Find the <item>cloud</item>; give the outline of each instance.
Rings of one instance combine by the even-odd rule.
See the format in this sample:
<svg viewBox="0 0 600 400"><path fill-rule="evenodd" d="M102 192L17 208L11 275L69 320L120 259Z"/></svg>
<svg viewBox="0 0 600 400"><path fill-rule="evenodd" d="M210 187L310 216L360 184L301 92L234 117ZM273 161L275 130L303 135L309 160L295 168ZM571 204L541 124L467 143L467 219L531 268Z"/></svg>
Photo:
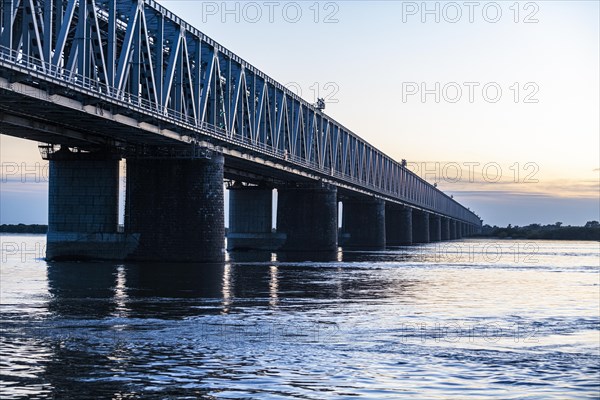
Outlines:
<svg viewBox="0 0 600 400"><path fill-rule="evenodd" d="M556 197L579 198L597 198L600 191L600 183L596 177L590 174L589 170L581 171L563 171L566 173L577 172L580 178L559 178L550 171L546 171L534 162L524 163L502 164L497 162L435 161L416 161L407 163L409 169L430 183L437 183L439 189L446 192L480 191L489 193L497 191L502 191L527 194L543 194ZM600 167L592 171L598 173Z"/></svg>
<svg viewBox="0 0 600 400"><path fill-rule="evenodd" d="M439 183L438 188L444 192L461 193L469 193L474 194L478 192L486 196L496 193L508 193L517 195L530 195L565 198L598 198L600 190L600 183L596 180L579 180L557 179L534 183L508 183L498 182L494 183L486 182L471 182Z"/></svg>

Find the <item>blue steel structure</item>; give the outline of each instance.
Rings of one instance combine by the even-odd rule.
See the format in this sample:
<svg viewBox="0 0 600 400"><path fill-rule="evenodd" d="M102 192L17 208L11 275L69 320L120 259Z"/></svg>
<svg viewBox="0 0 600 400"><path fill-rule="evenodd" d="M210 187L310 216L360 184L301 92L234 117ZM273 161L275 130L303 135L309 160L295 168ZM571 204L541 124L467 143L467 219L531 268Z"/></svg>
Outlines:
<svg viewBox="0 0 600 400"><path fill-rule="evenodd" d="M155 150L192 156L207 146L224 152L227 157L258 161L266 169L281 169L327 182L346 189L376 196L391 202L421 209L477 227L482 226L478 216L322 112L318 107L303 100L285 87L152 0L1 0L0 75L0 132L49 143L59 143L85 149L100 145L116 148L124 155L143 152L152 146Z"/></svg>

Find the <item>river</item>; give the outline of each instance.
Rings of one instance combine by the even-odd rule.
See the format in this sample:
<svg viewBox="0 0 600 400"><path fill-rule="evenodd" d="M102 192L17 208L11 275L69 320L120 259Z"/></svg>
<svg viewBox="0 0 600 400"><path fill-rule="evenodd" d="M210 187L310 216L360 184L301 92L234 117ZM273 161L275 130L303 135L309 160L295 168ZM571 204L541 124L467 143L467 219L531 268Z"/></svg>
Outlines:
<svg viewBox="0 0 600 400"><path fill-rule="evenodd" d="M264 398L274 399L385 398L596 398L600 392L600 250L598 242L554 241L527 241L472 239L367 252L338 252L334 260L293 262L271 254L230 254L226 263L214 265L84 262L48 263L43 260L45 235L2 235L2 261L0 271L0 395L1 399L28 398L86 399L96 398L217 399Z"/></svg>

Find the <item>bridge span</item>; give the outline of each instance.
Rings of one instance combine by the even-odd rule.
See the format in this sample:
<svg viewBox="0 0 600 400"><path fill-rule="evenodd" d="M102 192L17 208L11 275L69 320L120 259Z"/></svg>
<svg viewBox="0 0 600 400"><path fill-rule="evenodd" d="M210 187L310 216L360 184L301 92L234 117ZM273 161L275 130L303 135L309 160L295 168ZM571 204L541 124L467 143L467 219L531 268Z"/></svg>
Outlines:
<svg viewBox="0 0 600 400"><path fill-rule="evenodd" d="M334 251L339 247L372 248L455 239L478 232L482 224L478 216L325 114L320 106L308 103L153 0L0 0L0 133L41 142L40 151L50 164L48 258L103 258L190 261L218 261L224 258L224 180L230 183L228 248L261 248L294 251ZM118 168L120 159L126 159L127 176L124 232L118 232ZM272 189L277 189L277 233L271 231ZM338 203L342 203L342 229L338 230Z"/></svg>

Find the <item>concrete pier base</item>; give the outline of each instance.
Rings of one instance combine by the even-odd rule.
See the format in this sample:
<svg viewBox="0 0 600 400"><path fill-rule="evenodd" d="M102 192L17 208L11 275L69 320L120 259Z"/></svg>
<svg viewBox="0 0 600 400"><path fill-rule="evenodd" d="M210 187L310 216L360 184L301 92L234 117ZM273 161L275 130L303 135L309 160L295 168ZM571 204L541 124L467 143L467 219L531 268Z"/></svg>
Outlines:
<svg viewBox="0 0 600 400"><path fill-rule="evenodd" d="M129 255L127 259L157 261L192 262L221 262L224 258L224 201L223 178L223 155L212 151L209 158L144 158L127 160L127 181L125 223L126 232L140 236L136 251Z"/></svg>
<svg viewBox="0 0 600 400"><path fill-rule="evenodd" d="M386 231L385 200L365 196L359 197L347 198L343 200L342 232L345 239L342 245L345 248L376 249L383 249L386 245Z"/></svg>
<svg viewBox="0 0 600 400"><path fill-rule="evenodd" d="M450 221L447 217L442 217L441 220L441 239L442 241L446 241L451 239L450 230Z"/></svg>
<svg viewBox="0 0 600 400"><path fill-rule="evenodd" d="M431 214L430 217L430 238L429 236L430 242L437 242L442 240L442 227L441 218L439 215L435 215Z"/></svg>
<svg viewBox="0 0 600 400"><path fill-rule="evenodd" d="M117 259L132 248L124 236L117 233L118 223L118 197L119 157L108 152L72 152L67 148L63 148L55 153L49 155L49 201L48 230L46 252L46 260Z"/></svg>
<svg viewBox="0 0 600 400"><path fill-rule="evenodd" d="M285 239L283 235L272 232L272 188L260 186L246 186L236 183L228 188L229 192L229 226L227 236L227 250L277 250L283 243Z"/></svg>
<svg viewBox="0 0 600 400"><path fill-rule="evenodd" d="M315 185L303 187L286 187L278 189L277 228L277 232L285 234L285 242L281 250L293 252L335 252L337 248L337 216L338 212L337 201L337 189L332 186L319 186Z"/></svg>
<svg viewBox="0 0 600 400"><path fill-rule="evenodd" d="M430 216L429 218L430 213L423 211L419 211L415 210L413 213L413 243L430 243L430 233L429 228Z"/></svg>
<svg viewBox="0 0 600 400"><path fill-rule="evenodd" d="M386 235L386 246L396 246L412 244L412 208L386 203L385 218L386 223L385 227Z"/></svg>

